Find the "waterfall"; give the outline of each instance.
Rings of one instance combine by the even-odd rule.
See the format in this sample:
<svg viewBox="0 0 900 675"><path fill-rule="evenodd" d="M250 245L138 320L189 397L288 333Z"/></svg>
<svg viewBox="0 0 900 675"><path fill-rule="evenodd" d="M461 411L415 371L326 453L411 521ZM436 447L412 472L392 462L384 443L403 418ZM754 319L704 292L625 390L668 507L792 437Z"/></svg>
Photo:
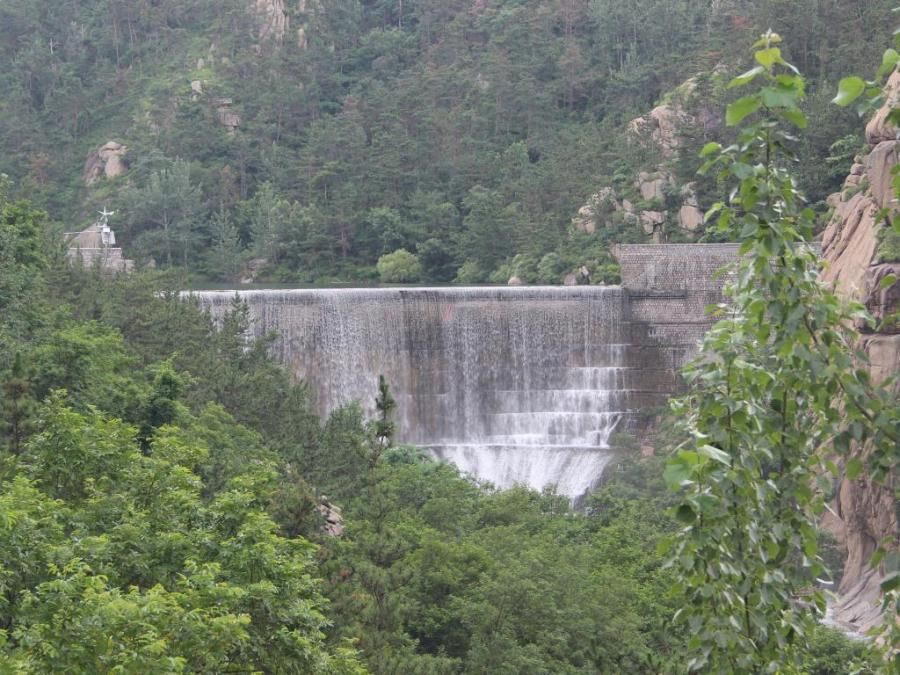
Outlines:
<svg viewBox="0 0 900 675"><path fill-rule="evenodd" d="M626 365L636 360L630 340L626 293L618 287L505 287L501 288L437 288L258 290L236 292L249 307L254 335L277 332L272 352L297 375L310 383L319 413L325 414L355 399L372 414L379 373L385 375L397 404L397 441L425 447L437 458L455 463L460 469L503 489L521 482L537 490L554 483L560 493L576 499L592 487L611 458L610 437L625 421L636 387L636 369ZM201 306L217 318L231 306L236 291L194 292Z"/></svg>

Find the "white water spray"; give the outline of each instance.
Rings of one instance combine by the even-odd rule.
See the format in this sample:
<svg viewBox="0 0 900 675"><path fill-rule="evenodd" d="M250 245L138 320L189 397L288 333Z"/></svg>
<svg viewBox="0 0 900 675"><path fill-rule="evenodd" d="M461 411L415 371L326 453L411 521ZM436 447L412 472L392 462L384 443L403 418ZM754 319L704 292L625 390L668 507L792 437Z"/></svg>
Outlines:
<svg viewBox="0 0 900 675"><path fill-rule="evenodd" d="M627 298L619 287L516 287L497 288L330 289L240 291L237 295L248 304L255 334L278 333L272 352L296 374L310 383L320 414L355 400L372 413L379 373L385 375L397 404L398 441L426 447L435 457L452 462L464 471L504 489L520 482L538 490L554 483L560 493L576 499L592 487L611 458L609 439L626 418L637 372L631 366L630 324L625 319ZM201 306L219 318L231 305L235 291L194 292Z"/></svg>

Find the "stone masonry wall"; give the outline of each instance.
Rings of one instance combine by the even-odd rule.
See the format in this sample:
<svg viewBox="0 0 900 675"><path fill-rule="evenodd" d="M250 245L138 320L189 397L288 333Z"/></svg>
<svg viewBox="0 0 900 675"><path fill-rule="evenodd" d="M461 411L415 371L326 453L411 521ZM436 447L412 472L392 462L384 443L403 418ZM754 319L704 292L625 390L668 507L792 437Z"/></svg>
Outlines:
<svg viewBox="0 0 900 675"><path fill-rule="evenodd" d="M705 308L722 300L721 291L727 277L715 274L738 257L739 244L642 244L614 246L613 253L621 267L622 284L628 295L630 317L635 331L642 333L641 340L646 344L663 350L667 362L664 366L675 372L697 353L700 341L713 322Z"/></svg>
<svg viewBox="0 0 900 675"><path fill-rule="evenodd" d="M717 271L737 259L740 245L732 243L712 244L654 244L616 245L612 252L621 266L622 285L631 290L641 289L689 291L709 290L719 294L725 279L714 278Z"/></svg>

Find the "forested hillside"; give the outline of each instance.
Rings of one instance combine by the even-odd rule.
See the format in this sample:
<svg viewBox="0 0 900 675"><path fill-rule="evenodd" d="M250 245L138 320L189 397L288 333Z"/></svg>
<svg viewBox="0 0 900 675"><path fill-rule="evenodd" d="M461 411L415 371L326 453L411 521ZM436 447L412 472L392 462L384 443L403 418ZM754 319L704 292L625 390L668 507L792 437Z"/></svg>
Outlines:
<svg viewBox="0 0 900 675"><path fill-rule="evenodd" d="M349 280L505 282L512 272L531 280L557 284L565 273L586 264L593 282L616 280L607 249L611 242L649 239L640 222L612 220L592 234L574 230L571 219L602 185L633 192L635 175L664 164L677 184L638 207L662 209L693 176L701 141L727 133L719 122L729 74L742 71L748 46L763 29L774 26L785 38L789 57L808 77L806 106L811 122L801 139L804 156L816 159L798 170L802 186L814 204L835 188L862 141L854 113L826 107L837 79L848 72L871 73L892 30L891 0L477 0L178 0L103 0L74 2L11 0L0 6L0 171L13 179L12 193L45 208L63 231L79 230L104 205L117 212L111 223L138 264L179 265L209 280L236 281L249 265L265 279L293 282ZM629 122L667 99L688 77L696 80L687 108L708 111L678 128L678 152L668 158L627 130ZM703 235L670 226L664 236L676 240ZM699 207L708 206L709 186L698 185Z"/></svg>

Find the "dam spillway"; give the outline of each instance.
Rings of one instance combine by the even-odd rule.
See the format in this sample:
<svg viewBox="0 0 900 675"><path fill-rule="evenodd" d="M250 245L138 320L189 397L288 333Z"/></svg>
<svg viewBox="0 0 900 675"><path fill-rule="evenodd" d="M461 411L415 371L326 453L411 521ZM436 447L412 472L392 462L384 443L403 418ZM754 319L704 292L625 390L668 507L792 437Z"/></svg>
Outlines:
<svg viewBox="0 0 900 675"><path fill-rule="evenodd" d="M310 384L320 415L356 400L372 416L379 375L384 374L396 403L397 441L426 448L437 458L455 463L461 470L503 488L522 482L538 490L555 483L559 492L574 499L591 489L613 455L609 446L615 432L627 428L637 410L663 402L673 383L668 356L646 342L646 328L630 321L629 294L620 287L577 287L408 288L205 291L192 294L217 319L232 306L236 295L248 306L254 336L275 332L272 354Z"/></svg>

